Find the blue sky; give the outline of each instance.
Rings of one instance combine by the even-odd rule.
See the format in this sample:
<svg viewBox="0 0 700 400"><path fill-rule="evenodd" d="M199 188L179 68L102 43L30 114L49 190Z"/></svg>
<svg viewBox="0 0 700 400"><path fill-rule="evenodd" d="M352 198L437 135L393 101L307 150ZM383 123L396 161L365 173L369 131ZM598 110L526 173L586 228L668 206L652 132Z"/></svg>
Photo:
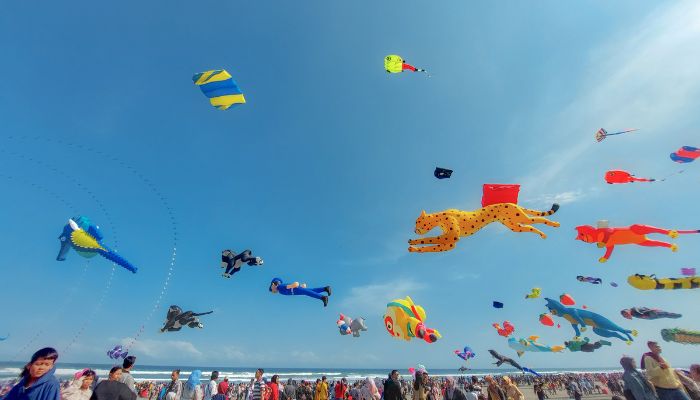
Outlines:
<svg viewBox="0 0 700 400"><path fill-rule="evenodd" d="M662 177L680 170L667 156L682 145L699 145L700 67L700 5L694 2L461 2L367 1L348 3L309 0L304 2L152 2L5 3L0 18L0 48L3 52L0 111L4 126L0 151L3 217L7 227L0 256L5 312L0 332L12 338L0 343L0 359L24 360L39 346L57 346L64 361L108 362L105 350L134 336L144 321L147 327L132 349L144 364L275 366L407 367L419 362L431 367L458 368L453 351L469 343L479 354L472 366L489 367L488 348L515 355L489 325L508 319L516 325L516 336L539 335L545 344L560 344L574 334L567 325L559 329L541 326L536 317L545 310L544 300L523 300L533 285L552 298L567 291L580 303L641 334L631 347L619 342L599 353L527 354L523 363L535 367L614 366L622 354L641 355L646 339L660 339L659 330L666 327L700 328L696 307L698 293L677 291L640 292L623 282L634 272L676 277L681 267L698 265L700 236L677 238L680 250L619 247L607 265L596 262L602 250L574 240L574 227L606 219L618 227L636 223L683 229L698 228L699 164L660 183L607 186L602 178L605 169L626 169L641 176ZM544 210L558 200L560 228L544 227L548 240L491 226L444 254L408 254L405 245L420 211L479 207L482 183L521 183L520 204ZM55 261L60 230L70 216L88 215L103 228L105 242L141 268L136 276L117 268L110 285L111 265L97 257L88 264L73 252L63 264ZM408 295L427 309L427 325L439 329L445 338L435 344L395 342L385 331L381 319L387 301ZM230 71L246 95L248 104L225 112L213 109L190 80L192 73L217 68ZM176 235L177 262L162 304L215 313L204 318L205 329L158 334L165 308L148 318L167 276ZM317 301L269 294L266 287L273 276L335 288L328 309ZM220 277L219 256L223 248L251 249L266 260L263 269L246 268L229 281ZM686 314L678 321L626 321L618 310L633 306L657 307ZM433 73L389 76L382 69L382 57L393 52ZM367 317L369 329L360 339L339 336L334 324L339 313ZM663 349L673 365L698 362L684 345L667 343ZM640 132L595 143L593 133L599 128L641 128ZM574 279L581 273L620 283L620 287L584 285ZM452 179L439 181L431 176L436 165L455 169ZM175 216L175 232L160 193ZM490 307L495 298L507 304L501 311Z"/></svg>

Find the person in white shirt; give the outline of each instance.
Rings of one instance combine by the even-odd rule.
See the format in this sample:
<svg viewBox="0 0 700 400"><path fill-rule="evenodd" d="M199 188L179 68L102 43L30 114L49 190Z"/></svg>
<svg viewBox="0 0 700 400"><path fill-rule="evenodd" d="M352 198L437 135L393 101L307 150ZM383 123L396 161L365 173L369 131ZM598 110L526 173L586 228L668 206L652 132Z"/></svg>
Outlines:
<svg viewBox="0 0 700 400"><path fill-rule="evenodd" d="M218 385L217 380L219 376L219 371L213 371L211 375L211 379L207 385L204 390L204 396L203 400L211 400L214 396L218 394Z"/></svg>

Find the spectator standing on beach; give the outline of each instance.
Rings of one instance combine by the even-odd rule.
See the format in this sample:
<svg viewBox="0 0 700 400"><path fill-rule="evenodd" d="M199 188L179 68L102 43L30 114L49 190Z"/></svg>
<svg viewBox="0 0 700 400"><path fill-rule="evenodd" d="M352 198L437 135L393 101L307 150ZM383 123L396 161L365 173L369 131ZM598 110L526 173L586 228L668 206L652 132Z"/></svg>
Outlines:
<svg viewBox="0 0 700 400"><path fill-rule="evenodd" d="M647 342L650 352L645 353L642 358L642 369L646 370L649 379L655 388L659 399L664 400L691 400L684 389L682 384L677 376L675 371L661 355L661 348L656 342L651 341Z"/></svg>
<svg viewBox="0 0 700 400"><path fill-rule="evenodd" d="M622 378L624 385L623 394L627 400L659 400L652 385L642 373L636 369L634 360L630 357L621 357L620 363L624 371Z"/></svg>
<svg viewBox="0 0 700 400"><path fill-rule="evenodd" d="M130 373L134 365L136 360L136 356L128 356L123 360L122 371L120 381L126 385L134 394L138 394L135 386L135 381Z"/></svg>
<svg viewBox="0 0 700 400"><path fill-rule="evenodd" d="M538 400L545 400L546 396L546 394L543 387L543 383L537 381L534 385L533 389L538 398Z"/></svg>
<svg viewBox="0 0 700 400"><path fill-rule="evenodd" d="M219 376L219 371L212 371L211 376L209 381L204 389L204 396L203 400L210 400L218 394L218 389L217 380Z"/></svg>
<svg viewBox="0 0 700 400"><path fill-rule="evenodd" d="M286 385L285 384L284 389L283 391L286 399L284 400L296 400L296 394L297 388L294 384L291 378L289 378Z"/></svg>
<svg viewBox="0 0 700 400"><path fill-rule="evenodd" d="M392 370L390 373L388 378L384 384L383 391L384 400L403 400L401 386L399 382L399 378L400 376L398 370Z"/></svg>
<svg viewBox="0 0 700 400"><path fill-rule="evenodd" d="M444 400L467 400L466 393L461 388L457 386L453 377L448 376L445 380L445 389Z"/></svg>
<svg viewBox="0 0 700 400"><path fill-rule="evenodd" d="M179 380L180 369L175 369L171 374L171 381L168 385L165 394L165 400L180 400L183 391L182 384Z"/></svg>
<svg viewBox="0 0 700 400"><path fill-rule="evenodd" d="M92 395L91 387L95 379L96 375L95 371L90 369L86 369L76 374L76 379L71 383L69 387L61 391L61 400L89 400Z"/></svg>
<svg viewBox="0 0 700 400"><path fill-rule="evenodd" d="M118 367L113 367L110 371L108 380L102 380L95 388L90 400L136 400L136 393L131 391L126 384L121 382L122 374L122 368Z"/></svg>
<svg viewBox="0 0 700 400"><path fill-rule="evenodd" d="M337 400L344 400L347 392L348 390L347 382L346 378L342 378L341 381L335 383L334 386L334 399Z"/></svg>
<svg viewBox="0 0 700 400"><path fill-rule="evenodd" d="M413 384L413 400L427 400L429 388L427 386L427 373L424 375L422 371L416 371ZM504 398L500 400L505 400Z"/></svg>
<svg viewBox="0 0 700 400"><path fill-rule="evenodd" d="M511 380L507 375L503 377L504 386L504 390L506 394L507 400L524 400L524 395L519 389ZM580 400L579 398L575 400Z"/></svg>
<svg viewBox="0 0 700 400"><path fill-rule="evenodd" d="M576 400L581 400L582 396L582 392L579 386L579 385L573 377L571 377L568 384L567 389L569 392L571 397L572 397Z"/></svg>
<svg viewBox="0 0 700 400"><path fill-rule="evenodd" d="M55 369L55 362L59 356L56 350L48 347L39 350L33 354L29 363L26 364L20 376L20 380L9 392L4 399L7 400L60 400L60 384L58 380L54 375Z"/></svg>
<svg viewBox="0 0 700 400"><path fill-rule="evenodd" d="M279 376L277 375L273 375L270 381L267 385L269 387L271 395L269 400L279 400Z"/></svg>
<svg viewBox="0 0 700 400"><path fill-rule="evenodd" d="M181 396L181 400L203 400L203 392L201 388L201 378L202 372L199 370L193 370L191 373L182 390Z"/></svg>
<svg viewBox="0 0 700 400"><path fill-rule="evenodd" d="M328 400L328 385L326 376L322 376L321 380L319 381L318 382L315 389L314 400Z"/></svg>
<svg viewBox="0 0 700 400"><path fill-rule="evenodd" d="M504 392L492 376L486 376L485 379L488 384L487 389L487 400L507 400L506 396Z"/></svg>
<svg viewBox="0 0 700 400"><path fill-rule="evenodd" d="M379 400L380 396L379 392L373 379L369 377L366 377L363 385L359 392L359 400Z"/></svg>
<svg viewBox="0 0 700 400"><path fill-rule="evenodd" d="M228 395L229 382L227 377L223 377L225 378L218 385L217 389L217 393L223 395L225 399L225 400L229 400Z"/></svg>
<svg viewBox="0 0 700 400"><path fill-rule="evenodd" d="M263 398L265 387L265 383L263 379L264 370L260 368L255 371L255 377L251 387L251 394L252 392L251 400L262 400Z"/></svg>

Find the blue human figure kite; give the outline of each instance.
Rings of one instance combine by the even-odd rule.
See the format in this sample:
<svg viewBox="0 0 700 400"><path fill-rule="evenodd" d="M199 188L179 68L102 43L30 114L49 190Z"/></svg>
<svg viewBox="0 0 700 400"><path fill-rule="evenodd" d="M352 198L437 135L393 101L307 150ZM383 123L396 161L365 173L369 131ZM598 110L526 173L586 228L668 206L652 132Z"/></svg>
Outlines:
<svg viewBox="0 0 700 400"><path fill-rule="evenodd" d="M330 286L315 288L307 288L305 283L299 284L299 282L294 282L290 284L286 284L279 278L273 278L269 287L269 291L273 293L277 293L288 296L291 295L295 296L302 295L321 300L326 308L328 302L328 297L332 294ZM327 295L322 295L322 293L327 293Z"/></svg>

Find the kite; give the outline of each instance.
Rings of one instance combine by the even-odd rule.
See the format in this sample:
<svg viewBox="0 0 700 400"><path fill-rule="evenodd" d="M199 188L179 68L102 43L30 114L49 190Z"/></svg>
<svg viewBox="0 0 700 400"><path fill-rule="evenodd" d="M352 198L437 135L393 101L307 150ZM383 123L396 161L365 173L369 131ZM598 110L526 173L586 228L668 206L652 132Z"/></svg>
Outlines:
<svg viewBox="0 0 700 400"><path fill-rule="evenodd" d="M250 266L260 266L264 263L261 257L253 257L250 250L245 250L241 253L237 254L232 251L227 249L227 250L222 251L221 262L221 268L224 268L225 270L222 276L229 278L234 274L239 271L244 263Z"/></svg>
<svg viewBox="0 0 700 400"><path fill-rule="evenodd" d="M565 293L560 296L560 300L559 300L563 305L570 306L575 305L575 301L574 300L570 295Z"/></svg>
<svg viewBox="0 0 700 400"><path fill-rule="evenodd" d="M687 289L696 289L700 288L700 276L687 277L683 278L658 278L654 275L649 276L640 274L636 274L628 277L628 283L632 286L638 289L643 290L666 289L664 290Z"/></svg>
<svg viewBox="0 0 700 400"><path fill-rule="evenodd" d="M209 71L201 72L194 75L192 79L195 85L199 86L203 94L210 99L210 104L220 110L226 110L231 107L236 105L246 103L245 98L235 81L233 81L232 76L225 70L211 70Z"/></svg>
<svg viewBox="0 0 700 400"><path fill-rule="evenodd" d="M91 258L98 254L110 261L117 264L133 273L137 273L137 268L130 263L115 252L102 243L103 236L98 226L92 224L89 218L82 216L73 219L69 219L63 230L59 238L61 245L56 261L64 261L67 254L71 247L81 256L87 258Z"/></svg>
<svg viewBox="0 0 700 400"><path fill-rule="evenodd" d="M504 321L503 323L503 327L502 327L497 323L493 323L492 325L497 331L500 336L502 336L507 337L513 333L515 329L513 325L508 321Z"/></svg>
<svg viewBox="0 0 700 400"><path fill-rule="evenodd" d="M532 288L530 293L525 296L526 299L530 299L539 298L541 294L541 288L539 288L535 287L537 288Z"/></svg>
<svg viewBox="0 0 700 400"><path fill-rule="evenodd" d="M636 182L654 182L656 179L646 178L637 178L632 174L626 171L622 170L610 170L606 172L604 177L605 181L609 184L622 184Z"/></svg>
<svg viewBox="0 0 700 400"><path fill-rule="evenodd" d="M273 293L278 293L287 296L300 296L302 295L321 300L326 308L329 297L332 293L330 286L314 288L307 288L306 283L299 284L299 282L294 282L290 284L285 283L284 284L280 278L273 278L269 287L269 291ZM321 295L325 292L328 295Z"/></svg>
<svg viewBox="0 0 700 400"><path fill-rule="evenodd" d="M115 360L120 358L123 359L127 357L128 353L128 352L123 349L122 346L118 345L112 349L108 351L107 352L108 357L111 359L115 359Z"/></svg>
<svg viewBox="0 0 700 400"><path fill-rule="evenodd" d="M465 361L467 361L472 358L473 358L477 355L476 354L469 346L465 346L463 350L464 351L456 350L454 352L457 356Z"/></svg>
<svg viewBox="0 0 700 400"><path fill-rule="evenodd" d="M602 282L602 278L592 277L579 276L581 275L577 276L577 280L581 282L586 282L594 284L601 284Z"/></svg>
<svg viewBox="0 0 700 400"><path fill-rule="evenodd" d="M645 235L655 233L668 235L672 238L676 238L680 234L690 234L699 233L700 230L688 230L682 231L662 229L651 226L635 224L628 227L621 227L611 228L607 227L607 221L600 221L597 228L587 225L575 227L578 233L576 240L580 240L586 243L596 243L599 248L606 247L605 255L599 259L599 262L606 262L610 257L616 245L636 244L641 246L650 247L663 247L670 248L674 253L678 249L677 245L659 241L649 240Z"/></svg>
<svg viewBox="0 0 700 400"><path fill-rule="evenodd" d="M633 330L627 330L621 327L604 317L600 315L587 310L566 307L555 300L544 298L547 302L546 306L552 315L564 318L571 324L575 332L576 337L581 336L581 331L586 329L586 326L592 326L593 332L602 337L615 337L627 342L629 344L633 341L632 336L636 336L637 332ZM580 324L581 330L579 329Z"/></svg>
<svg viewBox="0 0 700 400"><path fill-rule="evenodd" d="M689 146L684 146L675 152L670 154L670 158L675 162L680 163L688 163L692 162L697 159L700 155L700 149L695 147Z"/></svg>
<svg viewBox="0 0 700 400"><path fill-rule="evenodd" d="M465 372L472 369L470 368L468 368L463 366L459 368L458 371L461 372Z"/></svg>
<svg viewBox="0 0 700 400"><path fill-rule="evenodd" d="M409 341L415 337L423 340L428 343L434 343L441 337L440 333L436 330L426 327L424 322L426 318L426 314L424 310L420 305L414 304L412 299L408 296L404 299L396 299L388 303L386 313L383 318L386 330L393 338Z"/></svg>
<svg viewBox="0 0 700 400"><path fill-rule="evenodd" d="M618 284L615 282L610 282L610 286L614 287L618 287Z"/></svg>
<svg viewBox="0 0 700 400"><path fill-rule="evenodd" d="M695 276L696 274L696 269L694 268L681 268L681 274L685 276Z"/></svg>
<svg viewBox="0 0 700 400"><path fill-rule="evenodd" d="M560 206L554 203L550 211L544 212L524 208L514 203L500 203L486 206L474 211L465 211L454 209L450 209L428 215L424 210L415 222L415 234L424 235L437 226L442 229L442 234L436 237L429 237L409 240L408 252L439 252L452 250L461 237L471 236L490 223L498 221L514 232L531 232L539 234L543 239L547 237L544 233L529 224L540 223L557 228L560 224L542 217L554 214Z"/></svg>
<svg viewBox="0 0 700 400"><path fill-rule="evenodd" d="M197 317L213 313L212 311L201 313L195 313L191 311L183 312L179 306L175 305L171 305L168 310L165 322L163 328L159 331L166 332L179 331L182 327L187 326L191 328L203 328L204 326Z"/></svg>
<svg viewBox="0 0 700 400"><path fill-rule="evenodd" d="M681 314L669 312L657 309L653 309L645 307L631 307L633 308L624 309L620 311L623 317L629 319L637 318L642 319L653 320L663 318L668 318L675 319L683 317Z"/></svg>
<svg viewBox="0 0 700 400"><path fill-rule="evenodd" d="M453 170L437 167L436 167L434 172L434 176L439 179L441 179L450 178L453 171Z"/></svg>
<svg viewBox="0 0 700 400"><path fill-rule="evenodd" d="M661 335L663 340L669 342L675 342L685 344L700 344L700 331L694 331L677 328L673 329L661 329Z"/></svg>
<svg viewBox="0 0 700 400"><path fill-rule="evenodd" d="M497 301L493 301L492 304L493 307L499 309L503 308L504 306L505 305L501 302Z"/></svg>
<svg viewBox="0 0 700 400"><path fill-rule="evenodd" d="M622 134L635 131L639 130L637 129L630 129L612 133L608 133L603 127L596 132L595 137L596 141L599 142L603 141L607 136L619 135Z"/></svg>
<svg viewBox="0 0 700 400"><path fill-rule="evenodd" d="M10 335L8 333L8 335L4 337L0 337L0 341L3 341L8 339Z"/></svg>
<svg viewBox="0 0 700 400"><path fill-rule="evenodd" d="M360 337L360 331L367 331L367 329L364 318L358 318L352 319L340 313L340 318L335 322L339 329L341 335L347 335L352 334L353 337Z"/></svg>
<svg viewBox="0 0 700 400"><path fill-rule="evenodd" d="M547 326L554 326L554 321L550 314L546 313L542 313L541 315L540 313L539 319L540 323Z"/></svg>
<svg viewBox="0 0 700 400"><path fill-rule="evenodd" d="M531 336L527 338L516 339L512 337L508 339L508 346L515 350L519 357L526 352L561 352L565 347L560 345L552 346L547 346L543 344L537 342L538 336Z"/></svg>
<svg viewBox="0 0 700 400"><path fill-rule="evenodd" d="M492 357L493 357L497 360L494 364L499 367L504 363L506 363L523 372L523 373L528 372L538 376L540 376L538 373L528 368L520 366L517 362L510 358L502 355L498 353L494 350L488 350Z"/></svg>
<svg viewBox="0 0 700 400"><path fill-rule="evenodd" d="M518 204L518 200L520 185L518 184L484 184L482 188L482 208L490 205L507 203Z"/></svg>
<svg viewBox="0 0 700 400"><path fill-rule="evenodd" d="M424 69L417 68L407 63L401 56L397 55L387 55L384 60L384 66L387 73L400 73L407 70L414 72L426 72L426 70Z"/></svg>
<svg viewBox="0 0 700 400"><path fill-rule="evenodd" d="M574 339L563 343L571 352L576 352L580 351L585 352L592 352L595 350L600 348L605 345L611 347L612 343L608 341L602 340L592 343L590 343L590 339L586 336L583 340L579 339Z"/></svg>

